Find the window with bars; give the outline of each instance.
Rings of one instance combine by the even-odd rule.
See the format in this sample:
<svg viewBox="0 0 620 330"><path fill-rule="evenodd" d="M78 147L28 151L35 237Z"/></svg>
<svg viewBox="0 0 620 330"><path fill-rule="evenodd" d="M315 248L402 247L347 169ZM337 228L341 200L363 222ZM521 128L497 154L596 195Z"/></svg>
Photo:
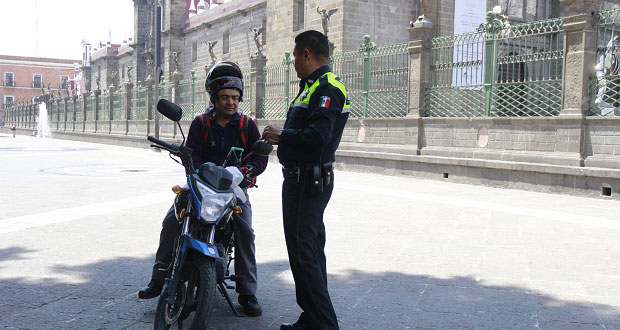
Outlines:
<svg viewBox="0 0 620 330"><path fill-rule="evenodd" d="M230 31L226 31L223 35L223 45L222 43L223 54L228 54L230 51Z"/></svg>
<svg viewBox="0 0 620 330"><path fill-rule="evenodd" d="M64 89L66 89L68 83L69 77L70 76L65 75L61 75L60 77L60 81L59 88Z"/></svg>
<svg viewBox="0 0 620 330"><path fill-rule="evenodd" d="M304 12L305 0L293 0L293 31L297 31L304 28Z"/></svg>
<svg viewBox="0 0 620 330"><path fill-rule="evenodd" d="M42 75L40 74L33 74L33 78L32 85L33 88L41 88L42 86Z"/></svg>
<svg viewBox="0 0 620 330"><path fill-rule="evenodd" d="M198 44L197 41L192 41L192 46L191 61L193 62L197 61Z"/></svg>
<svg viewBox="0 0 620 330"><path fill-rule="evenodd" d="M11 106L14 102L14 96L5 95L4 98L4 107L6 108Z"/></svg>
<svg viewBox="0 0 620 330"><path fill-rule="evenodd" d="M4 79L4 86L10 87L14 87L15 86L14 77L14 73L12 72L5 72Z"/></svg>

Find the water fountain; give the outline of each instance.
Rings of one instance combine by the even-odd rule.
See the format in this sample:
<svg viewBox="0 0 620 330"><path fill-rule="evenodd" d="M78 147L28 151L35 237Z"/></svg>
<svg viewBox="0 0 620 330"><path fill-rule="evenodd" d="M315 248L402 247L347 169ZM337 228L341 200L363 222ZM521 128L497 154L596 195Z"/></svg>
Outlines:
<svg viewBox="0 0 620 330"><path fill-rule="evenodd" d="M46 104L44 103L40 103L39 106L39 111L37 127L37 137L42 138L47 138L51 137L51 131L48 118Z"/></svg>

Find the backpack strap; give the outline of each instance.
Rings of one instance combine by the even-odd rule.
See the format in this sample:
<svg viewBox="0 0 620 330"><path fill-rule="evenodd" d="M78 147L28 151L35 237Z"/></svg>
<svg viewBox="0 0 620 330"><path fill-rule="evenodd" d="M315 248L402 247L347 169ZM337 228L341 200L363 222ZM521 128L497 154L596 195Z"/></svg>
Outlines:
<svg viewBox="0 0 620 330"><path fill-rule="evenodd" d="M204 133L204 137L203 142L207 142L208 139L211 126L211 120L207 114L205 113L203 113L200 117L202 125L202 130Z"/></svg>
<svg viewBox="0 0 620 330"><path fill-rule="evenodd" d="M249 117L241 113L239 126L241 135L242 142L245 150L247 151L248 147L247 142L248 138L247 133L248 135L248 131Z"/></svg>

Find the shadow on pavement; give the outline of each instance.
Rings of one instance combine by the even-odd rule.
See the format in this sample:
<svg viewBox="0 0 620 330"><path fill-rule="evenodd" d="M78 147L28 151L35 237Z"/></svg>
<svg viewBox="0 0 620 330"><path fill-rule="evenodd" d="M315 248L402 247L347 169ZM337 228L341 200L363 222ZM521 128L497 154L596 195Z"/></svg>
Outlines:
<svg viewBox="0 0 620 330"><path fill-rule="evenodd" d="M620 311L614 306L589 303L587 297L573 301L563 300L515 286L490 286L466 276L441 279L422 274L406 274L395 271L371 273L351 269L343 274L329 276L329 288L342 329L620 329ZM92 255L94 262L77 266L56 265L48 269L41 269L36 276L5 278L0 281L0 328L37 329L151 329L157 300L138 300L136 292L148 282L153 258L121 258L101 261ZM264 311L263 316L256 318L234 316L221 296L216 296L214 306L215 310L210 329L278 329L280 323L295 321L299 313L287 260L259 264L259 299ZM0 251L0 266L4 269L19 266L20 261L37 252L20 248L7 248ZM235 303L237 294L231 293Z"/></svg>

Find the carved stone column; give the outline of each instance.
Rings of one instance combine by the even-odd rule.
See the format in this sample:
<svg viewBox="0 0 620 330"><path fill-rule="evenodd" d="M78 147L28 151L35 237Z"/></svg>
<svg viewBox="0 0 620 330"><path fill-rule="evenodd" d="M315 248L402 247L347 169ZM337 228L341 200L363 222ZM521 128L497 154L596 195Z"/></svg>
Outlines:
<svg viewBox="0 0 620 330"><path fill-rule="evenodd" d="M431 22L422 17L412 27L408 29L410 34L410 40L408 49L409 53L409 72L408 109L407 118L412 120L411 124L413 131L411 144L417 149L417 154L419 154L423 144L422 138L424 110L425 106L425 90L430 80L430 67L431 49L429 43L429 39L433 37L436 30Z"/></svg>
<svg viewBox="0 0 620 330"><path fill-rule="evenodd" d="M131 120L132 102L132 94L133 84L130 80L124 83L125 89L125 93L126 91L125 97L123 101L125 104L125 116L124 116L126 124L125 127L125 134L127 135L129 132L129 120Z"/></svg>
<svg viewBox="0 0 620 330"><path fill-rule="evenodd" d="M94 115L93 113L94 127L94 132L96 133L98 129L98 125L99 113L101 109L99 109L99 100L101 96L101 90L97 89L94 92L95 99L95 103L93 106Z"/></svg>
<svg viewBox="0 0 620 330"><path fill-rule="evenodd" d="M251 65L250 76L250 100L245 100L251 102L250 107L250 112L249 116L256 119L259 114L261 105L265 97L265 75L263 70L266 65L267 60L265 56L261 54L250 57L250 61Z"/></svg>
<svg viewBox="0 0 620 330"><path fill-rule="evenodd" d="M108 105L108 109L105 109L105 111L108 111L108 115L109 127L108 133L111 134L112 130L113 113L113 109L114 101L113 102L114 97L114 93L116 89L114 85L112 84L111 84L108 89L109 100Z"/></svg>
<svg viewBox="0 0 620 330"><path fill-rule="evenodd" d="M147 89L146 92L146 132L147 136L151 134L151 120L153 112L153 95L154 97L153 88L153 82L152 77L148 76L144 83Z"/></svg>
<svg viewBox="0 0 620 330"><path fill-rule="evenodd" d="M591 13L595 10L598 0L562 0L560 5L561 15L565 16L564 21L564 42L566 53L564 54L562 107L557 122L557 138L556 151L568 154L570 158L575 158L575 163L569 164L575 166L583 166L586 156L585 143L585 117L588 111L589 103L589 78L595 76L596 48L596 29L594 25L594 17Z"/></svg>

